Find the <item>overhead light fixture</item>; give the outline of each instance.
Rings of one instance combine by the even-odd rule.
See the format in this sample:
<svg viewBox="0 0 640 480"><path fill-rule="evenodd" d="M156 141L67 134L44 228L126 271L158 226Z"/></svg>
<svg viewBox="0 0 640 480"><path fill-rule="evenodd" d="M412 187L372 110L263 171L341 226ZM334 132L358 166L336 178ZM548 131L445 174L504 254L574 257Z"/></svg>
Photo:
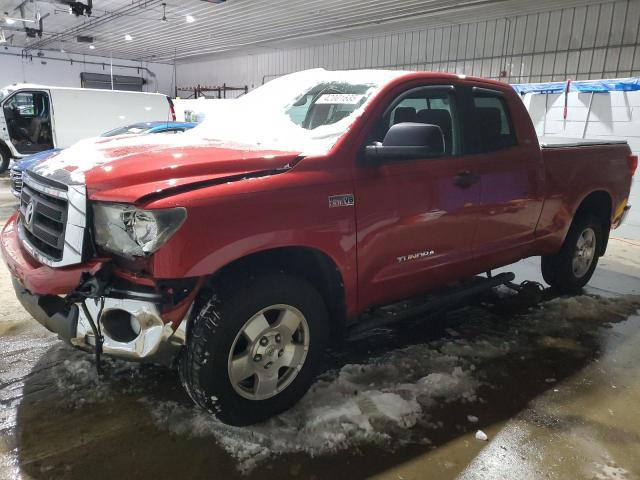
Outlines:
<svg viewBox="0 0 640 480"><path fill-rule="evenodd" d="M88 46L90 47L89 48L93 50L94 48L95 50L95 46L92 44Z"/></svg>
<svg viewBox="0 0 640 480"><path fill-rule="evenodd" d="M133 39L133 38L130 34L126 34L124 37L125 41L132 41Z"/></svg>
<svg viewBox="0 0 640 480"><path fill-rule="evenodd" d="M79 35L76 37L76 41L79 43L86 43L90 44L93 43L94 39L94 37L92 36L83 35Z"/></svg>
<svg viewBox="0 0 640 480"><path fill-rule="evenodd" d="M92 12L92 0L87 0L87 4L77 1L67 1L63 2L69 4L69 12L71 15L80 16L86 15L87 16L91 16Z"/></svg>
<svg viewBox="0 0 640 480"><path fill-rule="evenodd" d="M167 22L166 12L166 8L167 4L163 2L161 5L162 5L163 9L163 14L161 20L163 22Z"/></svg>
<svg viewBox="0 0 640 480"><path fill-rule="evenodd" d="M186 15L185 19L186 23L191 23L195 22L195 18L191 15Z"/></svg>
<svg viewBox="0 0 640 480"><path fill-rule="evenodd" d="M9 25L15 24L16 21L14 19L7 17L5 17L5 23Z"/></svg>

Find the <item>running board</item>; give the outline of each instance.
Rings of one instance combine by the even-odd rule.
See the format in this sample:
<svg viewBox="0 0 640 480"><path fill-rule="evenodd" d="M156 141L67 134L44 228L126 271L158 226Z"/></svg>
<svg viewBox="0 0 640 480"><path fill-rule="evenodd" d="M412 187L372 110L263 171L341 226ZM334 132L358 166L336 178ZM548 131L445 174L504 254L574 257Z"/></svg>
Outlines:
<svg viewBox="0 0 640 480"><path fill-rule="evenodd" d="M371 330L383 327L422 314L458 305L463 301L501 285L510 285L515 278L515 274L511 272L506 272L490 277L476 277L466 284L448 289L440 293L432 294L420 301L412 300L401 302L378 308L363 315L361 319L348 330L347 337L348 341L356 340L369 335Z"/></svg>

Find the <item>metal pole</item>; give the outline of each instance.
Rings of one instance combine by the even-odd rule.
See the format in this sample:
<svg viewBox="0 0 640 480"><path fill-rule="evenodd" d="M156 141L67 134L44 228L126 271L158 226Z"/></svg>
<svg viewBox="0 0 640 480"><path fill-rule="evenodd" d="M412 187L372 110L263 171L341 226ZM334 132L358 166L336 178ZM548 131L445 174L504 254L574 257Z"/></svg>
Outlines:
<svg viewBox="0 0 640 480"><path fill-rule="evenodd" d="M594 96L594 92L591 92L590 100L589 101L587 114L583 130L582 137L584 139L586 135L586 132L590 116L591 109Z"/></svg>
<svg viewBox="0 0 640 480"><path fill-rule="evenodd" d="M547 93L545 93L545 110L543 120L543 128L542 135L544 136L546 133L547 113L548 111L548 100L549 94Z"/></svg>
<svg viewBox="0 0 640 480"><path fill-rule="evenodd" d="M113 37L111 29L109 31L109 38L110 60L110 74L111 90L114 90L113 73Z"/></svg>

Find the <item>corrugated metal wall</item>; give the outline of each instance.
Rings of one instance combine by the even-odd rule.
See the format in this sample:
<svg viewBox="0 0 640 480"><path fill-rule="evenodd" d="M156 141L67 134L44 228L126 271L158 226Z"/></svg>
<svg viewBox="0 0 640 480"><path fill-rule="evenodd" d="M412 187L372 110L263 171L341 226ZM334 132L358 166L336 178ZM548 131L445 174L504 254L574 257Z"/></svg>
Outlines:
<svg viewBox="0 0 640 480"><path fill-rule="evenodd" d="M253 88L274 77L299 70L317 67L332 69L379 68L444 71L495 78L514 83L572 79L623 77L640 75L640 0L625 0L572 8L567 8L549 12L411 31L374 37L360 38L328 44L291 48L250 55L204 60L178 66L178 84L182 86L201 84L217 84L248 85Z"/></svg>

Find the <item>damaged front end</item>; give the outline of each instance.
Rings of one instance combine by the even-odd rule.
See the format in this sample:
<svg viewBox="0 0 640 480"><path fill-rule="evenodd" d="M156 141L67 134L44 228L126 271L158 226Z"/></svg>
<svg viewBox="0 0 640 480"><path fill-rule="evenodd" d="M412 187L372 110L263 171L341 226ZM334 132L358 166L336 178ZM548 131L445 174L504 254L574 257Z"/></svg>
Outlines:
<svg viewBox="0 0 640 480"><path fill-rule="evenodd" d="M95 353L99 358L102 353L129 361L141 361L169 365L186 341L186 325L193 306L195 297L202 285L202 278L158 283L150 280L141 285L123 277L128 275L107 263L93 276L86 272L81 275L85 280L66 295L34 294L14 277L13 284L17 298L28 313L48 330L58 334L59 338L79 349ZM3 231L3 251L7 236ZM50 286L56 286L53 278Z"/></svg>
<svg viewBox="0 0 640 480"><path fill-rule="evenodd" d="M170 364L180 349L185 344L187 320L192 310L195 298L202 285L202 279L191 279L157 282L147 278L141 278L109 266L96 276L90 278L76 290L65 298L65 303L79 306L75 335L67 340L77 348L95 352L98 356L102 353L127 360Z"/></svg>
<svg viewBox="0 0 640 480"><path fill-rule="evenodd" d="M169 364L184 344L186 335L186 322L203 279L155 280L144 269L126 268L132 266L118 260L118 256L102 255L96 251L93 239L93 229L89 228L87 204L83 189L59 184L27 173L18 213L10 218L2 231L0 244L4 258L13 277L13 285L18 299L23 306L36 320L63 340L78 348L95 353L99 359L101 353L129 360Z"/></svg>

